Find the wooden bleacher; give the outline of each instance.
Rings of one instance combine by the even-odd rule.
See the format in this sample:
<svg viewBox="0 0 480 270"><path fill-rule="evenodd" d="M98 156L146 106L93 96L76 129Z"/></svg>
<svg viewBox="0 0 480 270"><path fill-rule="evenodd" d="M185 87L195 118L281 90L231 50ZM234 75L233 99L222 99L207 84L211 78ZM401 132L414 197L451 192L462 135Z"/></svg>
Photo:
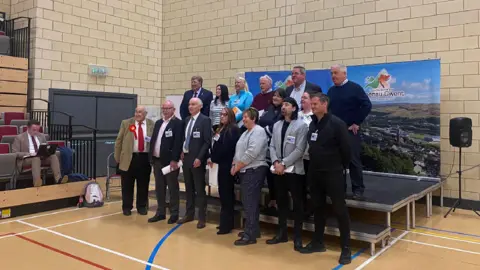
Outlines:
<svg viewBox="0 0 480 270"><path fill-rule="evenodd" d="M28 80L28 59L2 55L0 55L0 112L26 112L27 102Z"/></svg>

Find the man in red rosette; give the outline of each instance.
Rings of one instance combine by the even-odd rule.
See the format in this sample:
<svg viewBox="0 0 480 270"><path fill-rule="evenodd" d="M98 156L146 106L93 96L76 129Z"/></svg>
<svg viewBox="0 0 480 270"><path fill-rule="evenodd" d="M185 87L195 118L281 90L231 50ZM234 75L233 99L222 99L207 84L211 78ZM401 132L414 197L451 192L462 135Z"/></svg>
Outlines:
<svg viewBox="0 0 480 270"><path fill-rule="evenodd" d="M139 214L143 215L147 215L148 195L148 191L151 171L151 167L148 154L150 147L150 141L154 126L154 122L146 117L147 113L145 107L139 105L135 110L134 117L122 121L121 126L115 144L115 148L114 157L119 166L121 176L122 196L122 206L123 214L127 216L131 216L131 211L133 207L133 198L135 181L137 181L137 190L136 207Z"/></svg>

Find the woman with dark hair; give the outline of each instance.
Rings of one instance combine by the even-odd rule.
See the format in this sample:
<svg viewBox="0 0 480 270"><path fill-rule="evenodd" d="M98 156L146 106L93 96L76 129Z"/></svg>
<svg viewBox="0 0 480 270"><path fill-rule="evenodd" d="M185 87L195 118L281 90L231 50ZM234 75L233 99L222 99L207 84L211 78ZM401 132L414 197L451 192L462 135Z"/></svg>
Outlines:
<svg viewBox="0 0 480 270"><path fill-rule="evenodd" d="M235 153L235 148L240 135L240 131L236 123L234 111L228 108L223 108L220 114L220 123L214 134L213 140L213 145L211 151L211 157L208 161L208 165L212 167L214 163L218 164L218 176L217 174L221 207L219 231L216 233L219 235L230 233L234 226L234 205L235 201L234 186L234 178L230 173L231 167Z"/></svg>
<svg viewBox="0 0 480 270"><path fill-rule="evenodd" d="M240 246L255 244L260 236L259 219L259 202L262 188L268 167L265 159L268 142L268 138L263 128L257 125L258 119L258 111L253 108L248 108L243 113L242 121L247 130L241 135L236 145L235 154L231 170L232 177L239 173L243 208L246 214L244 232L239 234L240 239L236 240L234 244Z"/></svg>
<svg viewBox="0 0 480 270"><path fill-rule="evenodd" d="M227 86L223 84L219 84L216 88L216 92L215 97L212 101L210 105L210 118L212 123L213 131L217 130L221 120L220 121L221 116L220 115L222 111L227 105L229 101L229 97L228 88Z"/></svg>
<svg viewBox="0 0 480 270"><path fill-rule="evenodd" d="M279 88L274 91L271 104L260 117L258 124L266 130L269 139L268 144L269 146L272 133L273 125L280 119L281 115L281 110L283 102L287 95L286 91L282 88ZM269 191L269 207L276 207L276 192L274 184L274 176L269 169L267 172L267 180ZM267 162L269 167L273 164L270 160L270 155L267 151Z"/></svg>

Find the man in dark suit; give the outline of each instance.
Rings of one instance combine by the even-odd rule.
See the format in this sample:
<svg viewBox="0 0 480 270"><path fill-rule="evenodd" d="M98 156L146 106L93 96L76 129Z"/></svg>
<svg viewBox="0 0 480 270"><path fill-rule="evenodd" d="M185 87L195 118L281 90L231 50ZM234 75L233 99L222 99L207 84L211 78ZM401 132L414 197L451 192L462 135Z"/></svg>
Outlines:
<svg viewBox="0 0 480 270"><path fill-rule="evenodd" d="M182 141L183 125L182 121L175 116L175 108L173 102L167 100L162 106L163 119L156 121L151 140L149 155L150 160L153 166L155 179L155 188L157 200L157 210L155 215L147 221L151 223L166 219L165 209L166 191L167 185L170 195L169 207L170 209L170 217L167 224L172 224L178 221L179 211L179 184L178 180L179 170L178 164L182 150ZM165 175L162 173L162 168L170 166L171 172Z"/></svg>
<svg viewBox="0 0 480 270"><path fill-rule="evenodd" d="M304 92L315 93L321 93L322 91L321 87L315 84L306 81L306 69L302 66L295 66L292 71L291 76L294 84L286 88L287 96L294 98L301 107L301 98Z"/></svg>
<svg viewBox="0 0 480 270"><path fill-rule="evenodd" d="M184 127L185 127L183 139L183 169L187 198L186 212L185 217L177 222L180 224L193 221L195 213L195 201L199 209L197 229L201 229L205 227L207 199L205 189L206 181L205 183L206 166L208 155L208 151L211 146L212 134L211 122L210 118L200 113L203 104L199 98L192 98L189 102L189 111L191 115L184 120Z"/></svg>
<svg viewBox="0 0 480 270"><path fill-rule="evenodd" d="M200 76L193 76L191 79L191 85L192 89L185 92L183 98L180 108L180 113L182 120L184 120L191 115L189 111L189 102L191 98L198 98L202 101L203 105L201 109L202 114L208 117L209 115L210 105L213 99L213 95L212 92L206 89L202 88L203 84L203 78Z"/></svg>

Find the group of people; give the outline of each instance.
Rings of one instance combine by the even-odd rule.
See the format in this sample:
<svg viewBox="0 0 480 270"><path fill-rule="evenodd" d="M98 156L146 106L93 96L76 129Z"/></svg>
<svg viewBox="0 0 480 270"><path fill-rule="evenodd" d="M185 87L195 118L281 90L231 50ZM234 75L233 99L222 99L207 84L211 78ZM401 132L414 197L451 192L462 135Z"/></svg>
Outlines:
<svg viewBox="0 0 480 270"><path fill-rule="evenodd" d="M195 75L191 81L192 89L185 93L180 109L181 120L176 117L174 104L167 100L162 106L163 118L154 123L146 118L145 107L137 107L135 117L123 121L115 146L115 158L122 173L122 207L125 215L130 215L133 207L133 186L136 179L138 188L136 204L139 214L147 215L148 183L152 165L154 170L158 207L156 213L148 222L155 222L166 219L166 186L169 190L170 224L176 223L181 224L193 221L197 207L198 229L205 228L207 200L205 188L207 167L218 166L218 185L221 204L220 222L217 234L230 234L234 226L234 184L238 177L241 188L241 199L245 215L245 227L234 244L240 246L255 244L260 236L259 219L259 203L262 189L266 178L268 183L270 199L269 205L277 208L279 221L278 230L275 236L266 242L271 245L288 242L287 221L290 210L289 192L293 200L294 234L294 250L303 253L322 252L326 250L323 241L326 218L326 196L330 197L339 224L342 250L339 261L343 265L351 262L350 239L350 222L345 200L346 196L345 169L350 169L354 199L362 199L364 189L360 156L360 144L359 127L371 109L371 103L361 86L347 79L347 68L342 65L336 65L331 68L333 84L326 95L319 86L306 81L306 70L299 65L292 69L293 86L272 90L272 80L267 74L259 79L261 92L253 98L243 77L235 80L235 94L229 97L227 86L218 84L215 95L202 87L203 79ZM305 209L307 189L310 195L313 208L315 231L312 241L304 247L301 238ZM179 218L179 187L178 178L180 165L182 167L186 190L186 215Z"/></svg>

